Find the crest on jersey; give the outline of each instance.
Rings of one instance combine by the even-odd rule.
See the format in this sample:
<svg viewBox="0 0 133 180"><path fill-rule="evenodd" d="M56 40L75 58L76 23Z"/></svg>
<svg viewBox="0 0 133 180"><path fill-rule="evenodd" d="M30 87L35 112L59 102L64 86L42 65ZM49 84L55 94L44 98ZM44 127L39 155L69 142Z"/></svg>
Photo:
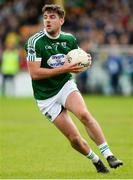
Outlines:
<svg viewBox="0 0 133 180"><path fill-rule="evenodd" d="M62 66L65 62L66 56L65 54L55 54L57 55L52 55L48 60L47 62L50 67L55 68Z"/></svg>

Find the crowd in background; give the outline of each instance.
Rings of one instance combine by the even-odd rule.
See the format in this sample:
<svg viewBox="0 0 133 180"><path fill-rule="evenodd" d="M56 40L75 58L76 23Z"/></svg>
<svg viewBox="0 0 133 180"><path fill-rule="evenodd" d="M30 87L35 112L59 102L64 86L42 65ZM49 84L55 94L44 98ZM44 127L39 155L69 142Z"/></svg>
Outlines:
<svg viewBox="0 0 133 180"><path fill-rule="evenodd" d="M83 0L65 0L61 2L64 6L66 11L66 20L62 30L69 32L75 35L79 43L85 50L89 52L104 45L114 46L115 48L119 45L125 47L128 45L133 45L133 1L131 0ZM3 57L7 57L7 50L12 51L8 55L15 50L15 52L18 51L19 56L15 56L16 60L18 58L20 69L18 67L14 69L14 74L21 70L27 70L25 57L25 53L23 47L25 42L28 38L30 36L36 32L43 29L42 18L42 8L44 4L56 3L54 0L1 0L0 3L0 67L2 73L3 69L2 64ZM120 71L116 74L120 75L123 71L123 58L117 57L109 54L102 66L108 73L112 77L111 73L115 71ZM133 50L131 50L129 54L125 56L128 63L131 78L131 87L133 84ZM110 80L110 83L114 84L119 80L117 76L112 80ZM88 73L84 72L86 73L80 75L79 79L86 76L88 79ZM118 88L114 87L116 92L119 92ZM55 1L58 2L58 0Z"/></svg>

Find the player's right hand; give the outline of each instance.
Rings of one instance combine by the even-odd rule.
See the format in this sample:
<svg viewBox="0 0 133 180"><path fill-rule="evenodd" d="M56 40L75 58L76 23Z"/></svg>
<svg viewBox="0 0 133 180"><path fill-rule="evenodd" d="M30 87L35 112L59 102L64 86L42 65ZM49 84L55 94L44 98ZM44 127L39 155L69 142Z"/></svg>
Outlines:
<svg viewBox="0 0 133 180"><path fill-rule="evenodd" d="M80 66L79 65L80 62L72 64L73 63L70 63L66 60L63 66L61 67L65 69L63 70L66 70L66 72L75 73L79 73L83 71L83 68L84 67Z"/></svg>

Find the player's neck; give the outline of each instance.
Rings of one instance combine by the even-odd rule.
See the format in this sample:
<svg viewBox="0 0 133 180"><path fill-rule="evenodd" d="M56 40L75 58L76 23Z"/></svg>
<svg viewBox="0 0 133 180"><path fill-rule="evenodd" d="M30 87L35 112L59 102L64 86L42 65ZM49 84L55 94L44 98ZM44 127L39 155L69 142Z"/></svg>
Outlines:
<svg viewBox="0 0 133 180"><path fill-rule="evenodd" d="M51 39L55 39L59 38L61 31L60 31L56 33L51 34L49 33L44 29L46 35Z"/></svg>

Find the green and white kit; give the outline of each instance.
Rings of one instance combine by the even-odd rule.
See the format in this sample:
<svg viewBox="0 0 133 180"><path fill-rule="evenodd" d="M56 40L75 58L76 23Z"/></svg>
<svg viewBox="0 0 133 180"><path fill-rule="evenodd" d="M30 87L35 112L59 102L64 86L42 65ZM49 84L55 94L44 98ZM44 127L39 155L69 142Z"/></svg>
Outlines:
<svg viewBox="0 0 133 180"><path fill-rule="evenodd" d="M45 30L37 33L31 37L29 39L25 45L26 53L27 51L27 61L41 61L41 67L44 68L55 68L59 67L63 65L65 61L66 55L70 50L78 48L77 42L75 38L72 34L68 33L61 32L57 37L54 37L50 36ZM72 79L72 74L70 73L63 73L65 74L58 75L50 78L38 80L32 80L32 84L35 100L36 98L37 102L43 100L43 101L57 95L59 92L68 81ZM73 86L74 84L74 91L78 88L75 89L75 83L70 84ZM48 113L46 111L45 115ZM63 104L60 105L63 106Z"/></svg>

